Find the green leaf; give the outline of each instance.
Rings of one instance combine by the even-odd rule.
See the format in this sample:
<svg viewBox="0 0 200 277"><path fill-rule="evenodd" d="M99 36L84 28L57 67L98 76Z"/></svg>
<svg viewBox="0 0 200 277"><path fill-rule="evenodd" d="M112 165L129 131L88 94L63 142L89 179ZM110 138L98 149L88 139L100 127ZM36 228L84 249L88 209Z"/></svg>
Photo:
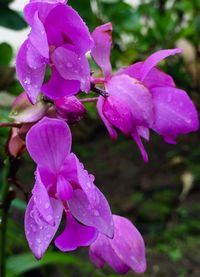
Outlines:
<svg viewBox="0 0 200 277"><path fill-rule="evenodd" d="M31 253L27 253L14 256L11 257L7 259L6 270L6 277L22 276L22 274L31 270L35 269L51 264L75 265L89 272L90 271L91 273L92 267L89 263L83 262L78 258L73 255L69 254L53 252L48 252L41 260L37 261Z"/></svg>
<svg viewBox="0 0 200 277"><path fill-rule="evenodd" d="M26 27L27 25L23 18L20 14L19 12L14 11L7 7L0 4L0 26L1 26L15 30L20 30Z"/></svg>
<svg viewBox="0 0 200 277"><path fill-rule="evenodd" d="M12 0L0 0L0 4L2 4L7 6L12 2L14 1Z"/></svg>
<svg viewBox="0 0 200 277"><path fill-rule="evenodd" d="M3 66L9 65L10 61L11 62L13 55L13 51L11 46L7 43L4 42L0 44L0 65Z"/></svg>

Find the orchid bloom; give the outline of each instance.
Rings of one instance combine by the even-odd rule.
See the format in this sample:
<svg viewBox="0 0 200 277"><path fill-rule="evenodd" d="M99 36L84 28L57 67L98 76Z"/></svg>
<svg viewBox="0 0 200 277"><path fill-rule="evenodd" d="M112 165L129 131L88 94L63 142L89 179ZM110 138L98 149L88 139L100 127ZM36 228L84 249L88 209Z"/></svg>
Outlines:
<svg viewBox="0 0 200 277"><path fill-rule="evenodd" d="M26 209L25 222L25 231L29 246L36 258L40 259L46 251L58 228L62 217L63 209L67 217L65 231L55 239L55 245L62 251L70 251L75 249L80 246L88 246L96 237L98 232L112 238L113 236L113 223L111 211L107 201L103 195L94 184L94 176L88 173L75 155L71 151L71 133L67 124L62 120L45 117L32 127L29 131L26 137L26 144L28 152L37 165L35 176L36 180L32 192L32 196Z"/></svg>
<svg viewBox="0 0 200 277"><path fill-rule="evenodd" d="M141 136L148 141L150 128L162 136L167 143L175 144L177 135L189 133L197 130L199 125L197 112L193 103L185 91L177 88L171 76L157 69L156 66L160 61L167 57L181 52L181 49L162 50L156 52L147 58L146 61L136 63L124 69L122 69L112 76L110 59L110 55L112 42L112 26L110 22L96 28L92 34L95 45L91 53L94 60L101 69L105 77L103 81L108 97L104 98L100 96L97 103L97 110L107 129L113 140L117 138L116 128L126 135L130 135L136 142L141 152L144 161L148 162L148 157L141 140ZM96 83L99 81L97 77Z"/></svg>
<svg viewBox="0 0 200 277"><path fill-rule="evenodd" d="M25 6L24 10L24 14L27 22L31 28L30 34L19 50L17 57L16 64L17 75L23 87L32 103L35 104L37 101L38 94L42 91L44 95L54 100L66 96L70 96L75 94L80 90L86 92L90 91L90 68L85 54L93 48L93 41L87 27L77 12L68 5L66 5L65 0L30 0L30 3ZM51 78L47 83L43 84L47 64L51 69Z"/></svg>
<svg viewBox="0 0 200 277"><path fill-rule="evenodd" d="M121 216L113 215L114 227L114 237L111 239L101 234L99 234L97 238L90 246L89 252L91 260L98 268L102 268L104 265L106 263L112 267L118 274L125 274L131 269L137 273L143 273L146 269L145 247L143 239L141 235L134 225L127 219Z"/></svg>

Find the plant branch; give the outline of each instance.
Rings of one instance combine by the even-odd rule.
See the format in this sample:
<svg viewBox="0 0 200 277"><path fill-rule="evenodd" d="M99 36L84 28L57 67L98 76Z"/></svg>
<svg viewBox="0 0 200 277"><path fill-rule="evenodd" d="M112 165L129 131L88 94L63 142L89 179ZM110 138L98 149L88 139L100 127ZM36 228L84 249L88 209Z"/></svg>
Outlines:
<svg viewBox="0 0 200 277"><path fill-rule="evenodd" d="M104 90L93 85L91 87L91 91L92 91L106 98L107 97L110 95Z"/></svg>
<svg viewBox="0 0 200 277"><path fill-rule="evenodd" d="M98 99L98 97L94 97L92 98L86 98L80 99L78 100L82 103L87 103L96 102Z"/></svg>
<svg viewBox="0 0 200 277"><path fill-rule="evenodd" d="M21 123L7 122L2 122L4 123L0 123L0 127L4 127L15 128L21 128L22 124Z"/></svg>

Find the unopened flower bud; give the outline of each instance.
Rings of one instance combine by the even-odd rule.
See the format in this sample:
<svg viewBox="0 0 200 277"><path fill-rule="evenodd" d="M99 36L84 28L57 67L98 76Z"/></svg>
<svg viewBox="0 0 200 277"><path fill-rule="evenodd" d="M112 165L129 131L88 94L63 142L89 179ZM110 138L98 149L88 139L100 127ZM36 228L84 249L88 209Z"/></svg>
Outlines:
<svg viewBox="0 0 200 277"><path fill-rule="evenodd" d="M64 119L69 123L74 123L80 121L84 116L86 112L86 110L82 103L74 96L70 96L72 97L64 97L60 99L59 99L54 102L58 117Z"/></svg>

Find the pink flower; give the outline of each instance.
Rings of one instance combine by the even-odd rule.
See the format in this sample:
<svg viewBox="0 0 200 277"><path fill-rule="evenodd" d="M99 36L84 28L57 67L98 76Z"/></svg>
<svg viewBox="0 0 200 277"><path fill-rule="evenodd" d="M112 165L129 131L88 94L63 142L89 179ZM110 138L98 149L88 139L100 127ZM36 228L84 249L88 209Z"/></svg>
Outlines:
<svg viewBox="0 0 200 277"><path fill-rule="evenodd" d="M106 99L100 96L97 105L98 112L106 127L112 139L116 139L117 135L116 128L126 135L130 135L135 141L139 147L144 161L148 162L148 156L141 141L141 137L149 141L149 129L153 130L162 136L167 143L176 143L176 136L198 130L199 125L197 112L194 105L186 92L176 87L172 78L155 67L160 61L167 57L181 52L181 49L162 50L155 53L148 57L145 62L139 62L121 70L112 76L110 60L110 54L112 42L112 26L110 23L97 27L92 34L95 44L92 50L92 56L97 64L101 68L105 78L104 82L106 90L109 95Z"/></svg>
<svg viewBox="0 0 200 277"><path fill-rule="evenodd" d="M87 27L76 11L64 3L67 2L63 0L49 1L51 0L35 1L31 0L29 4L25 6L24 13L26 19L31 28L28 39L24 42L19 51L17 56L16 65L17 74L20 81L32 103L36 103L38 94L42 91L46 96L52 99L57 99L66 96L74 95L80 90L88 92L90 88L90 68L85 54L93 47L93 42ZM44 78L47 64L51 69L51 77L49 81L43 85Z"/></svg>
<svg viewBox="0 0 200 277"><path fill-rule="evenodd" d="M89 253L91 260L98 268L102 268L106 262L110 266L119 274L126 274L130 269L138 273L143 273L146 269L145 247L143 239L141 235L134 225L127 219L121 216L113 215L114 225L114 238L108 238L100 233L96 240L91 244Z"/></svg>
<svg viewBox="0 0 200 277"><path fill-rule="evenodd" d="M67 219L67 223L64 231L55 241L56 246L62 251L70 251L75 249L80 246L87 246L97 237L97 231L109 237L113 237L113 224L111 211L107 201L103 195L94 184L94 176L88 173L78 159L75 154L71 153L71 133L67 124L62 120L52 119L45 117L31 128L26 137L26 148L37 165L35 176L36 180L32 192L33 196L30 200L26 210L25 221L25 227L26 237L33 253L37 259L41 258L45 252L53 238L59 226L64 209Z"/></svg>

